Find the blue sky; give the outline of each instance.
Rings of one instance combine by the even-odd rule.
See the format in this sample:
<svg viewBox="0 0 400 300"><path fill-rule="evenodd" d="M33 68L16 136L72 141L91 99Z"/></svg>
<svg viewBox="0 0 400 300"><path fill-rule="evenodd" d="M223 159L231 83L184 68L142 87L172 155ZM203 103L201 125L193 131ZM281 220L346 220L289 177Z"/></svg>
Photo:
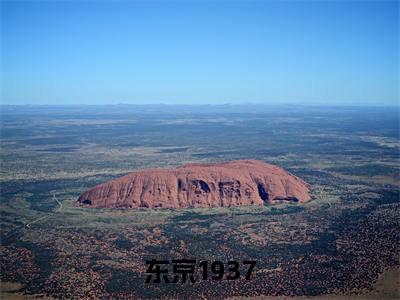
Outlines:
<svg viewBox="0 0 400 300"><path fill-rule="evenodd" d="M2 82L1 103L6 104L52 104L183 103L187 104L208 103L213 104L259 102L268 104L291 103L314 104L397 105L399 100L399 28L399 3L382 1L324 1L235 1L199 2L139 1L108 2L86 1L49 2L39 1L2 1L1 5L2 13Z"/></svg>

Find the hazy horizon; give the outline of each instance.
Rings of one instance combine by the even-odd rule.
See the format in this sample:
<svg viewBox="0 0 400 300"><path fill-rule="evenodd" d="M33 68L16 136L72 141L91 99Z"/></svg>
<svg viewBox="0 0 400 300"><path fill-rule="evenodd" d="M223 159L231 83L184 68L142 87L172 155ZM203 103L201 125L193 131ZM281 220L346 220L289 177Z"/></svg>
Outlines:
<svg viewBox="0 0 400 300"><path fill-rule="evenodd" d="M284 102L280 103L272 102L241 102L209 103L178 103L180 102L172 103L168 102L162 103L163 102L145 103L111 103L61 103L16 103L18 104L10 103L0 103L0 107L15 106L15 107L34 106L49 106L60 107L64 106L68 107L91 106L206 106L217 107L228 106L235 107L248 106L277 107L282 107L295 105L298 107L366 107L364 108L373 107L391 108L390 107L400 108L400 102L386 103L379 102L363 103L354 103L349 101L341 103L339 102L332 103L322 102L318 103L314 102L306 102L302 103L294 102Z"/></svg>

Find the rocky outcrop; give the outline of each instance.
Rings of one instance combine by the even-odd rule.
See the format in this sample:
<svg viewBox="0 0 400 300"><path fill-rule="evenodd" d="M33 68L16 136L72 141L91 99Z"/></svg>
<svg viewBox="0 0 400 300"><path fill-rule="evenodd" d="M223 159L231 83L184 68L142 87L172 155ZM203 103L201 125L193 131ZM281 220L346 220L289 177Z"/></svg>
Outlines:
<svg viewBox="0 0 400 300"><path fill-rule="evenodd" d="M247 205L266 205L284 201L297 202L305 202L310 200L309 191L309 185L299 178L277 166L254 160L240 160L222 163L204 164L190 164L174 169L150 169L134 172L127 175L96 186L80 196L78 200L78 205L93 207L155 208L219 207L223 207Z"/></svg>

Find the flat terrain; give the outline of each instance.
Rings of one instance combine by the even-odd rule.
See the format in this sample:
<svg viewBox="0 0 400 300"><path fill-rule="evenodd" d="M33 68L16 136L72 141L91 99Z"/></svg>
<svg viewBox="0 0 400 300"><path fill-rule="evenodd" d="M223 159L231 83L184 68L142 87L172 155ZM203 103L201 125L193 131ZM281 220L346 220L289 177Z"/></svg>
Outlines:
<svg viewBox="0 0 400 300"><path fill-rule="evenodd" d="M122 106L88 107L1 107L1 237L0 254L2 290L6 298L42 295L54 298L202 298L322 296L337 299L376 292L377 284L388 299L400 296L393 285L380 284L385 270L393 270L389 278L398 276L400 229L399 223L400 207L399 116L397 108L254 106ZM279 165L311 184L313 201L305 204L287 204L259 207L165 210L84 209L73 206L78 196L92 186L135 170L157 167L174 167L191 162L218 162L232 159L257 159ZM257 260L251 280L202 280L196 272L196 283L145 283L146 259L167 259L192 258L198 261Z"/></svg>

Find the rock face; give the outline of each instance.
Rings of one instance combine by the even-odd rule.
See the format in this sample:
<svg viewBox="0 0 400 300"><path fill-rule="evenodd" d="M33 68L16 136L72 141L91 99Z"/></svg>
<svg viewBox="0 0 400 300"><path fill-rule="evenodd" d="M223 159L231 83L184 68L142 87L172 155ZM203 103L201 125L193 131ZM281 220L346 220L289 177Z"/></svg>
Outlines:
<svg viewBox="0 0 400 300"><path fill-rule="evenodd" d="M299 178L279 167L256 160L239 160L222 163L208 164L190 164L174 169L150 169L131 173L127 175L96 186L79 197L77 205L96 207L156 208L220 207L247 205L265 205L284 201L297 202L305 202L310 200L309 191L309 185Z"/></svg>

